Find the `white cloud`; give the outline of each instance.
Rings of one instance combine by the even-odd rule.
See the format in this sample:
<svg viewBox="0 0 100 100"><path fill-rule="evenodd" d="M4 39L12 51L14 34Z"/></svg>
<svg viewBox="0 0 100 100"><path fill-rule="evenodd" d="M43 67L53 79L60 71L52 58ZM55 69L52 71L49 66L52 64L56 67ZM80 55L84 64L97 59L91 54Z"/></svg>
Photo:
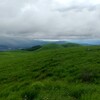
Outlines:
<svg viewBox="0 0 100 100"><path fill-rule="evenodd" d="M0 0L0 37L5 36L10 36L14 38L19 37L23 38L24 37L36 39L43 39L41 38L50 39L68 39L70 38L75 39L96 38L100 38L100 1L98 0L54 0Z"/></svg>

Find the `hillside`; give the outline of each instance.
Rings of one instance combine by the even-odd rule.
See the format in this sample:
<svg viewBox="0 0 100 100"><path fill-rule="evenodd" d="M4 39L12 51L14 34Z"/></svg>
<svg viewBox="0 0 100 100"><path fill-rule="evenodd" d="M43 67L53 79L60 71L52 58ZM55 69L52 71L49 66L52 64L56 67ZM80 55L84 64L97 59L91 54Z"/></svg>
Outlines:
<svg viewBox="0 0 100 100"><path fill-rule="evenodd" d="M20 50L18 51L0 52L0 100L100 100L100 46L79 46L66 48L61 46L57 46L55 47L57 48L59 47L59 49L54 49L50 49L51 47L54 48L55 46L55 45L50 47L50 46L45 45L42 49L34 51Z"/></svg>
<svg viewBox="0 0 100 100"><path fill-rule="evenodd" d="M82 45L74 43L67 43L63 44L53 43L48 43L50 44L40 45L34 46L30 48L24 49L22 50L31 51L40 50L44 50L57 49L71 47L77 47L82 46Z"/></svg>

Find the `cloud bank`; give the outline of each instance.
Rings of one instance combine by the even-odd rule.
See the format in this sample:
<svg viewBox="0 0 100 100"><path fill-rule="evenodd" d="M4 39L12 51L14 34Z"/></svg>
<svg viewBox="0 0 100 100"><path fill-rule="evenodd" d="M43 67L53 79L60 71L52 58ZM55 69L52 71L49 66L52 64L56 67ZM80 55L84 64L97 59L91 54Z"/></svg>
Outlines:
<svg viewBox="0 0 100 100"><path fill-rule="evenodd" d="M0 39L6 37L11 38L33 39L100 39L100 1L98 0L54 0L0 0Z"/></svg>

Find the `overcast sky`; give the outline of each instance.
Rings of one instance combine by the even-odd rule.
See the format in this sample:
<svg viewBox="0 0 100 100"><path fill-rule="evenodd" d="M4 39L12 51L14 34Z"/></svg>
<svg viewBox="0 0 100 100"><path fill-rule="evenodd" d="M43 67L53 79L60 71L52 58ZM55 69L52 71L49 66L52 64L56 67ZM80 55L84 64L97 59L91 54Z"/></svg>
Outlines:
<svg viewBox="0 0 100 100"><path fill-rule="evenodd" d="M35 39L100 39L100 0L0 0L0 38L17 38L24 39L22 38Z"/></svg>

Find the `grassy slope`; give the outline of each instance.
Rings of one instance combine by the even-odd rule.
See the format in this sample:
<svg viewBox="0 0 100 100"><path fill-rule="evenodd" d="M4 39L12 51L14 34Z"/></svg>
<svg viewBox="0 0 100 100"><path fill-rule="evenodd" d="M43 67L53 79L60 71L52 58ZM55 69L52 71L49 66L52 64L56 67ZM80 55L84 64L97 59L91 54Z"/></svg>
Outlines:
<svg viewBox="0 0 100 100"><path fill-rule="evenodd" d="M20 51L4 52L0 52L0 100L100 100L100 48L99 46L95 46L93 47L75 47L65 48L40 50L32 52L28 51Z"/></svg>
<svg viewBox="0 0 100 100"><path fill-rule="evenodd" d="M50 49L48 50L55 49L63 48L72 47L77 47L82 46L80 44L72 43L59 44L55 43L48 43L50 44L41 45L43 46L40 45L34 46L30 48L25 49L23 50L30 51L41 50L45 50Z"/></svg>

